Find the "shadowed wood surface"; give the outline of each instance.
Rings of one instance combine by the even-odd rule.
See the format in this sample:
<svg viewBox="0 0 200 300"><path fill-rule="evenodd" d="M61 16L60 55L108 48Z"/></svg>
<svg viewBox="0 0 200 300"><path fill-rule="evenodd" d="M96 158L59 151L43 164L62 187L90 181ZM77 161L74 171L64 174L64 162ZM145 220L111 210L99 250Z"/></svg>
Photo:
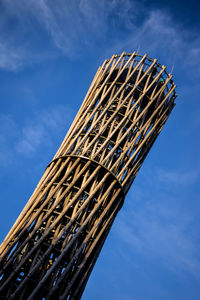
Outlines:
<svg viewBox="0 0 200 300"><path fill-rule="evenodd" d="M0 299L80 299L90 274L114 220L123 203L125 197L145 158L161 130L175 104L176 93L172 75L165 71L165 66L161 66L157 61L136 53L128 54L123 52L120 56L114 55L99 68L96 74L80 109L72 125L52 161L48 166L36 189L2 244L0 250L1 257L0 266Z"/></svg>

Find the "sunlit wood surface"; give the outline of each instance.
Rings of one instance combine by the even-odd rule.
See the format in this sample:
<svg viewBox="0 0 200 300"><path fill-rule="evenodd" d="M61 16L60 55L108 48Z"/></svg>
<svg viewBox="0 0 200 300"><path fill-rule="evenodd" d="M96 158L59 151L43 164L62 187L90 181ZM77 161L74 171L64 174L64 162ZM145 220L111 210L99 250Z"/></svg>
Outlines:
<svg viewBox="0 0 200 300"><path fill-rule="evenodd" d="M175 87L171 74L167 74L165 66L161 66L156 60L149 59L147 55L141 56L135 52L131 54L122 53L120 56L114 55L99 68L96 74L80 109L73 123L53 160L49 164L43 176L30 199L5 239L1 246L0 297L6 299L80 299L89 276L114 220L124 201L125 196L150 149L160 132L174 106L176 96Z"/></svg>

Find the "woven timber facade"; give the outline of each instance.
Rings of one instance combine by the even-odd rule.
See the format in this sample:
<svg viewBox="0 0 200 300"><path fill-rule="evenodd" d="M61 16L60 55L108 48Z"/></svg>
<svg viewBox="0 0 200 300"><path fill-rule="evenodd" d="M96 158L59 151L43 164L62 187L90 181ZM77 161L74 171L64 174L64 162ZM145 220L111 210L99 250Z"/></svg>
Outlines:
<svg viewBox="0 0 200 300"><path fill-rule="evenodd" d="M43 176L27 204L0 247L1 258L0 279L0 299L80 299L90 274L114 220L123 203L124 198L144 160L166 121L175 104L175 85L170 74L157 61L136 53L128 54L123 52L120 56L114 55L99 68L80 109L64 140L54 158L48 166Z"/></svg>

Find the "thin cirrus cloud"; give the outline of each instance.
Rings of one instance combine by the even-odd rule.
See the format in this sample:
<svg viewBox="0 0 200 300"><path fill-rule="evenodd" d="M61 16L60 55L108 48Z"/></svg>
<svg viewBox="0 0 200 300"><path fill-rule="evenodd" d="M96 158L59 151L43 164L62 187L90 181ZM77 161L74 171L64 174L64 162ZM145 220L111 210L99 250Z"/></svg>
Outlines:
<svg viewBox="0 0 200 300"><path fill-rule="evenodd" d="M149 12L147 19L146 18L141 26L135 26L134 30L130 32L125 41L119 41L117 47L120 49L136 47L143 52L150 52L152 56L161 57L170 68L171 73L178 63L184 68L185 72L189 71L187 68L190 66L195 67L195 71L200 71L198 67L200 46L200 40L197 35L192 34L189 30L184 28L183 25L178 24L172 19L170 15L165 12L158 10L153 10Z"/></svg>
<svg viewBox="0 0 200 300"><path fill-rule="evenodd" d="M10 45L9 45L6 43L0 42L0 68L4 69L13 70L11 71L18 69L23 65L24 61L24 55L22 51L15 49Z"/></svg>
<svg viewBox="0 0 200 300"><path fill-rule="evenodd" d="M134 265L137 263L131 258L137 255L141 261L143 257L150 261L156 261L162 268L177 276L181 281L186 274L199 281L200 264L198 223L199 224L198 208L195 214L195 208L198 202L198 196L193 192L193 199L190 199L191 187L196 185L199 175L199 168L187 170L187 168L180 170L166 169L162 169L155 166L148 166L144 173L142 170L138 176L139 184L133 186L133 190L130 190L129 194L126 200L126 207L123 208L119 218L114 227L113 233L118 239L122 241L122 246L125 242L126 254L126 260L128 259L130 264ZM121 255L124 252L119 250Z"/></svg>
<svg viewBox="0 0 200 300"><path fill-rule="evenodd" d="M57 134L63 130L67 125L69 126L71 119L70 113L70 109L66 106L59 106L38 112L38 111L33 114L33 118L28 120L22 129L15 147L17 152L27 156L33 155L38 151L45 147L48 147L52 145L55 138L55 134ZM68 121L66 125L66 120Z"/></svg>
<svg viewBox="0 0 200 300"><path fill-rule="evenodd" d="M0 153L0 161L1 165L8 164L13 162L17 155L22 155L27 157L31 157L46 148L51 147L54 143L57 136L62 133L71 122L71 111L69 107L60 105L52 107L45 110L35 111L32 112L28 119L24 120L24 126L20 125L16 119L15 121L11 115L0 115L1 128L0 135L1 146Z"/></svg>
<svg viewBox="0 0 200 300"><path fill-rule="evenodd" d="M184 187L188 187L196 184L198 180L200 171L198 164L195 165L197 166L190 167L182 165L182 167L176 167L176 169L173 168L173 164L170 164L170 167L165 167L160 168L160 167L156 165L150 167L152 168L145 170L145 174L142 169L140 172L142 177L143 182L148 185L150 189L156 186L157 186L158 190L162 190L163 185L169 188L169 186Z"/></svg>
<svg viewBox="0 0 200 300"><path fill-rule="evenodd" d="M134 49L140 47L142 51L148 51L155 56L159 53L167 57L172 67L175 62L175 52L176 54L176 59L183 60L183 64L192 64L192 61L199 60L200 43L197 37L186 30L175 22L166 11L154 10L147 11L143 5L132 1L126 0L125 2L117 1L100 1L82 0L71 2L70 1L58 0L56 6L54 2L42 0L36 1L8 1L3 0L3 5L6 12L6 16L7 20L14 18L19 26L13 31L16 39L7 43L5 38L0 37L0 54L3 58L3 63L0 64L1 68L16 69L31 62L35 63L42 60L51 58L61 54L70 57L81 55L81 51L90 53L95 50L97 54L103 51L104 55L123 50ZM45 55L42 47L38 46L45 38ZM6 22L1 27L0 31L7 31ZM138 23L139 12L142 17L142 22ZM57 55L54 49L58 50Z"/></svg>
<svg viewBox="0 0 200 300"><path fill-rule="evenodd" d="M192 216L180 213L175 205L173 206L174 199L169 199L169 195L167 195L168 201L160 203L152 199L147 203L144 202L141 208L128 210L131 217L127 219L125 214L122 213L120 220L116 224L114 228L114 234L123 241L127 245L129 250L126 252L126 256L130 257L130 263L135 253L143 255L148 259L156 258L157 261L166 268L180 276L182 271L184 271L198 278L200 269L199 250L196 243L197 237L196 238L191 229Z"/></svg>
<svg viewBox="0 0 200 300"><path fill-rule="evenodd" d="M197 167L197 169L181 172L173 170L158 170L158 176L157 176L160 182L163 182L171 184L182 185L188 185L195 184L199 177L199 170Z"/></svg>

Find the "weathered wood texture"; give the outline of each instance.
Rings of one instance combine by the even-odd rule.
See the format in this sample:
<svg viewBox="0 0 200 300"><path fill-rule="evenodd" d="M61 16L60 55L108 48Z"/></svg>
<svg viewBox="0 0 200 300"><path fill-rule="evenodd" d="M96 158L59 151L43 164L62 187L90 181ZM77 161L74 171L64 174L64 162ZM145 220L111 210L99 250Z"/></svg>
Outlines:
<svg viewBox="0 0 200 300"><path fill-rule="evenodd" d="M80 109L69 131L54 158L47 168L43 176L27 204L2 244L0 249L1 257L1 277L0 294L2 299L80 299L88 278L116 216L123 203L124 198L151 147L161 130L175 104L175 85L172 80L172 75L166 73L165 68L145 55L141 56L135 52L131 54L123 53L119 56L115 55L104 63L98 70Z"/></svg>

